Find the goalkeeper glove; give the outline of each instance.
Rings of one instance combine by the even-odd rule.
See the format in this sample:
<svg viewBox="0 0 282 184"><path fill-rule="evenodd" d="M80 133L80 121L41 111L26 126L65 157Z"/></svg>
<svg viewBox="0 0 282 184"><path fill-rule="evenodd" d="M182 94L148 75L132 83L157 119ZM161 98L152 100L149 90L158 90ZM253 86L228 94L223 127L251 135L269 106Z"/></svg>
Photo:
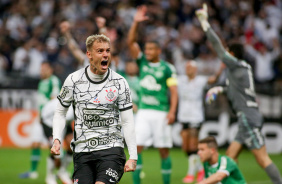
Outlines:
<svg viewBox="0 0 282 184"><path fill-rule="evenodd" d="M211 102L215 100L219 94L221 94L223 91L223 87L219 86L215 87L214 87L209 90L208 91L206 95L205 100L207 104L211 104Z"/></svg>
<svg viewBox="0 0 282 184"><path fill-rule="evenodd" d="M208 17L207 6L204 2L203 7L203 8L196 11L196 14L199 21L204 31L206 32L210 26L210 24L208 22Z"/></svg>

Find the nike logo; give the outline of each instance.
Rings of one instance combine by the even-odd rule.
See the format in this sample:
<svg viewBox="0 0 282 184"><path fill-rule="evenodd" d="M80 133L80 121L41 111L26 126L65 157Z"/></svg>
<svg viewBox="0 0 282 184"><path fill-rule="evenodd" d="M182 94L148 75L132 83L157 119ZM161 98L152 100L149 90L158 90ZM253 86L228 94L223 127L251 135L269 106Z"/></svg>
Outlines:
<svg viewBox="0 0 282 184"><path fill-rule="evenodd" d="M112 183L116 182L115 181L111 179L109 181Z"/></svg>
<svg viewBox="0 0 282 184"><path fill-rule="evenodd" d="M87 95L88 94L80 94L80 97L83 97Z"/></svg>

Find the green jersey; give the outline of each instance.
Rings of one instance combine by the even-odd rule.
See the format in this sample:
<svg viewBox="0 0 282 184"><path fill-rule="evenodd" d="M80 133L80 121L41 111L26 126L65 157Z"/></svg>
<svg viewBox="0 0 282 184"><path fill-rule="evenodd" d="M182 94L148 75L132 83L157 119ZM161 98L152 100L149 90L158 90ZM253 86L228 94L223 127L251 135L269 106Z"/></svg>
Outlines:
<svg viewBox="0 0 282 184"><path fill-rule="evenodd" d="M228 175L222 181L217 183L218 184L246 184L246 182L237 165L234 160L233 161L230 157L226 156L219 155L218 159L218 163L211 165L207 162L204 162L205 177L207 178L213 174L220 171L225 173Z"/></svg>
<svg viewBox="0 0 282 184"><path fill-rule="evenodd" d="M41 112L42 109L45 104L51 99L55 97L59 94L61 85L60 79L53 75L49 77L50 78L40 80L38 87L38 101L39 111Z"/></svg>
<svg viewBox="0 0 282 184"><path fill-rule="evenodd" d="M136 105L138 106L139 100L139 90L140 92L139 77L137 76L130 76L128 75L124 72L117 72L121 75L127 80L131 93L132 98L132 102Z"/></svg>
<svg viewBox="0 0 282 184"><path fill-rule="evenodd" d="M143 55L137 59L137 63L139 67L140 72L140 99L138 109L151 109L163 111L168 111L169 107L168 86L170 81L175 81L171 83L176 84L176 72L174 66L165 61L161 60L157 63L151 63L146 59L144 55ZM172 78L174 80L168 80Z"/></svg>

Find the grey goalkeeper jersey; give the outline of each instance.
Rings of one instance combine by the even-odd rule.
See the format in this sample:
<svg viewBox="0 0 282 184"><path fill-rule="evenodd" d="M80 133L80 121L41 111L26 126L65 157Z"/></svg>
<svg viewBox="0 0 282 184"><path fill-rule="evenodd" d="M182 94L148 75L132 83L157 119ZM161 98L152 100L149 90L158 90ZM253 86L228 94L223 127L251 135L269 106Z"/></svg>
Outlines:
<svg viewBox="0 0 282 184"><path fill-rule="evenodd" d="M256 97L253 77L252 70L251 66L244 61L243 60L239 60L227 52L223 47L218 37L212 29L213 28L209 28L206 33L209 40L213 46L219 57L225 64L227 66L227 70L226 75L227 75L226 84L227 86L226 91L228 99L231 103L233 109L237 114L237 116L244 112L249 125L257 127L261 127L263 122L262 117L258 110L258 105L256 101Z"/></svg>

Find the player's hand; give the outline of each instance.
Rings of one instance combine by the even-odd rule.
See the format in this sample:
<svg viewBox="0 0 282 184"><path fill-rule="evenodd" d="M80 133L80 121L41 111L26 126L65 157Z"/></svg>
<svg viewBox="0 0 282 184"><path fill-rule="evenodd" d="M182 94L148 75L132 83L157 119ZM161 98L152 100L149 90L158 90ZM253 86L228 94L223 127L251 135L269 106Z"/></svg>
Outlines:
<svg viewBox="0 0 282 184"><path fill-rule="evenodd" d="M60 31L63 35L64 34L70 31L70 27L71 27L69 22L67 21L63 21L60 25Z"/></svg>
<svg viewBox="0 0 282 184"><path fill-rule="evenodd" d="M219 86L215 87L214 87L210 89L207 93L205 98L205 102L208 104L210 104L216 99L219 94L223 92L223 87Z"/></svg>
<svg viewBox="0 0 282 184"><path fill-rule="evenodd" d="M198 9L196 12L196 15L198 19L201 24L202 27L204 31L208 31L207 30L210 26L208 22L208 9L206 4L204 2L203 7L202 9Z"/></svg>
<svg viewBox="0 0 282 184"><path fill-rule="evenodd" d="M147 7L144 5L142 5L138 7L137 10L137 11L134 17L134 21L140 23L138 22L142 22L149 19L148 15L147 17L146 15L147 11Z"/></svg>
<svg viewBox="0 0 282 184"><path fill-rule="evenodd" d="M136 167L137 161L132 159L129 159L126 163L124 167L124 172L132 172L136 170Z"/></svg>
<svg viewBox="0 0 282 184"><path fill-rule="evenodd" d="M57 139L55 139L53 143L53 145L51 149L51 154L56 155L60 155L60 148L61 144L59 140Z"/></svg>
<svg viewBox="0 0 282 184"><path fill-rule="evenodd" d="M169 125L174 123L175 121L175 113L171 112L168 112L167 117L166 117Z"/></svg>

